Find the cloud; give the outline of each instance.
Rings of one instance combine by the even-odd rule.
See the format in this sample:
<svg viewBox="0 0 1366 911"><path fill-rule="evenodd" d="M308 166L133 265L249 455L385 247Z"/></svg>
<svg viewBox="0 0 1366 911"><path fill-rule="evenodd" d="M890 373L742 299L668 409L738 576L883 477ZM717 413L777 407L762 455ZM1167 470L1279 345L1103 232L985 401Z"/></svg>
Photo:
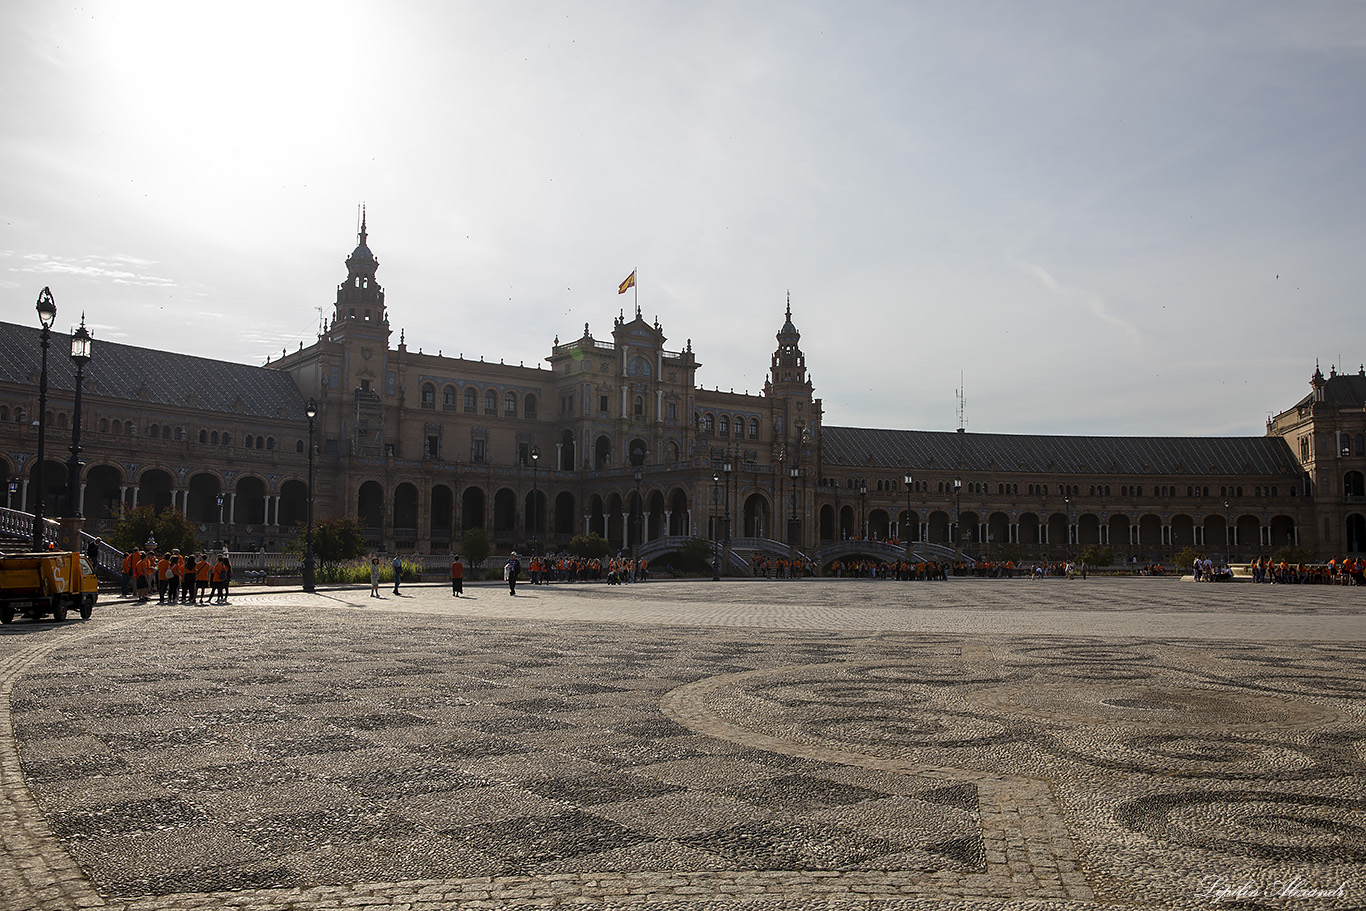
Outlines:
<svg viewBox="0 0 1366 911"><path fill-rule="evenodd" d="M174 287L178 283L173 279L152 273L140 268L134 270L129 267L155 266L156 262L126 255L66 257L37 253L16 253L10 250L0 254L0 259L17 259L21 262L11 266L12 272L72 275L124 284L154 287Z"/></svg>

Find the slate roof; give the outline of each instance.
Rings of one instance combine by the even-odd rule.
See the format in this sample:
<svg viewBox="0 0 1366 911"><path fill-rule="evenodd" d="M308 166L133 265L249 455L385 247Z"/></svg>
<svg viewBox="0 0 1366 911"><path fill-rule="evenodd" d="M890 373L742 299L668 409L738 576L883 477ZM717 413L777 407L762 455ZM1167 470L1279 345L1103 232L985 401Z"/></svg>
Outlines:
<svg viewBox="0 0 1366 911"><path fill-rule="evenodd" d="M1045 474L1095 473L1117 475L1298 475L1302 471L1288 443L1281 437L1230 437L1188 438L1018 435L872 429L824 426L821 431L824 465L896 469L907 468L911 471L1026 472Z"/></svg>
<svg viewBox="0 0 1366 911"><path fill-rule="evenodd" d="M109 342L95 338L92 359L85 369L86 395L178 408L192 407L202 411L305 422L305 400L290 375L282 371ZM36 388L41 365L40 328L0 322L0 382ZM75 367L70 358L69 334L53 330L48 354L49 392L73 394Z"/></svg>
<svg viewBox="0 0 1366 911"><path fill-rule="evenodd" d="M1357 374L1353 375L1344 374L1325 377L1324 402L1339 407L1352 407L1357 408L1366 407L1366 375ZM1312 392L1297 403L1296 408L1312 404L1313 396Z"/></svg>

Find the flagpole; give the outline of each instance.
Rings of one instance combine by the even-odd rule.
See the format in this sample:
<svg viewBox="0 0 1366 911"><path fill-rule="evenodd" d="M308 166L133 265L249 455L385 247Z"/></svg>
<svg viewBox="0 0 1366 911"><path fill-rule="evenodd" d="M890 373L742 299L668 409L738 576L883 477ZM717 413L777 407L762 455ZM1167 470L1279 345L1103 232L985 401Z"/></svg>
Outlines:
<svg viewBox="0 0 1366 911"><path fill-rule="evenodd" d="M635 302L635 307L637 311L637 316L639 316L639 312L638 292L639 284L638 267L633 267L633 273L635 280L633 286Z"/></svg>

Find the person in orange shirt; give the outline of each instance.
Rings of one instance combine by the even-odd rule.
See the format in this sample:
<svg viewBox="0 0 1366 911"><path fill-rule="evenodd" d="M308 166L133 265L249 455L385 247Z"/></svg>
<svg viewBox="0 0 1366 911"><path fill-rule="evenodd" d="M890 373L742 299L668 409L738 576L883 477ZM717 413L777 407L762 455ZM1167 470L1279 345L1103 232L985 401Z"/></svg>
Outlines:
<svg viewBox="0 0 1366 911"><path fill-rule="evenodd" d="M167 554L161 553L156 562L156 583L158 594L158 604L163 606L166 602L166 596L170 574L171 563Z"/></svg>
<svg viewBox="0 0 1366 911"><path fill-rule="evenodd" d="M134 564L135 587L138 603L145 603L149 601L150 576L152 569L152 565L150 555L146 555L139 551Z"/></svg>
<svg viewBox="0 0 1366 911"><path fill-rule="evenodd" d="M195 570L195 586L198 593L200 606L206 604L209 593L210 567L205 554L199 554Z"/></svg>
<svg viewBox="0 0 1366 911"><path fill-rule="evenodd" d="M210 599L212 603L227 604L227 590L228 566L224 558L220 556L213 565L211 571L212 586Z"/></svg>
<svg viewBox="0 0 1366 911"><path fill-rule="evenodd" d="M129 551L124 556L122 564L122 597L128 598L132 593L134 560L136 556L136 551Z"/></svg>

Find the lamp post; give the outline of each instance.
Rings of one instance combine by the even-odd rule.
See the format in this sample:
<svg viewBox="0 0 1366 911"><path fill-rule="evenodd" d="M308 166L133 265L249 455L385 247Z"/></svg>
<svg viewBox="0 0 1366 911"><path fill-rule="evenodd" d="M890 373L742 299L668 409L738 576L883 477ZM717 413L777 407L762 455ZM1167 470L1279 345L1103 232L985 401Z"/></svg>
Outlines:
<svg viewBox="0 0 1366 911"><path fill-rule="evenodd" d="M315 421L318 411L316 400L311 397L306 404L305 411L308 422L308 471L306 540L302 582L304 591L312 593L316 591L315 562L313 547L314 498L314 443Z"/></svg>
<svg viewBox="0 0 1366 911"><path fill-rule="evenodd" d="M961 533L960 529L961 513L961 494L962 484L961 477L955 476L953 483L956 503L955 507L954 526L954 537L953 546L961 550L960 543Z"/></svg>
<svg viewBox="0 0 1366 911"><path fill-rule="evenodd" d="M223 545L223 512L225 500L224 494L218 493L215 499L218 515L218 546L221 551Z"/></svg>
<svg viewBox="0 0 1366 911"><path fill-rule="evenodd" d="M1072 538L1072 526L1070 506L1070 496L1065 496L1064 501L1065 513L1067 520L1065 558L1070 563Z"/></svg>
<svg viewBox="0 0 1366 911"><path fill-rule="evenodd" d="M730 480L733 466L730 454L728 451L723 462L722 470L726 478L724 525L724 538L723 543L725 550L725 558L728 562L731 541L731 514L730 510L731 504Z"/></svg>
<svg viewBox="0 0 1366 911"><path fill-rule="evenodd" d="M9 496L7 502L7 508L13 508L13 503L14 497L19 488L19 482L15 479L11 479L8 484L8 492Z"/></svg>
<svg viewBox="0 0 1366 911"><path fill-rule="evenodd" d="M72 333L70 355L76 369L73 413L71 455L68 464L68 500L67 518L63 523L63 536L69 535L66 544L73 550L80 550L81 503L79 495L81 470L80 451L81 415L83 376L83 369L91 359L92 339L85 327L85 318L83 313L80 327Z"/></svg>
<svg viewBox="0 0 1366 911"><path fill-rule="evenodd" d="M711 502L712 506L710 523L714 554L713 559L713 581L719 581L720 561L719 543L716 533L716 503L718 499L720 479L719 474L714 472Z"/></svg>
<svg viewBox="0 0 1366 911"><path fill-rule="evenodd" d="M1230 502L1225 499L1224 506L1226 525L1226 547L1228 554L1226 562L1231 561L1235 538L1233 528L1231 527L1230 508Z"/></svg>
<svg viewBox="0 0 1366 911"><path fill-rule="evenodd" d="M643 503L641 496L641 488L643 476L642 469L638 464L634 471L634 479L636 491L636 513L633 518L634 522L634 543L632 556L633 560L638 560L642 535Z"/></svg>
<svg viewBox="0 0 1366 911"><path fill-rule="evenodd" d="M44 470L44 451L46 424L46 407L48 380L47 357L50 340L50 330L56 315L55 301L48 287L44 287L37 300L36 308L42 329L40 337L41 355L38 416L37 459L34 471L35 493L34 498L33 551L43 550Z"/></svg>
<svg viewBox="0 0 1366 911"><path fill-rule="evenodd" d="M868 532L866 514L866 506L867 482L865 478L859 478L860 508L860 535L863 540L868 540Z"/></svg>
<svg viewBox="0 0 1366 911"><path fill-rule="evenodd" d="M791 505L789 523L789 545L795 547L800 544L800 521L798 517L798 502L797 489L801 475L801 470L799 465L794 464L789 470L791 483Z"/></svg>
<svg viewBox="0 0 1366 911"><path fill-rule="evenodd" d="M913 484L913 476L908 470L904 475L904 484L906 495L907 506L901 529L902 536L905 541L908 555L910 554L912 536L909 532L908 527L910 521L911 505L911 495Z"/></svg>
<svg viewBox="0 0 1366 911"><path fill-rule="evenodd" d="M540 454L539 448L533 444L529 454L532 463L533 471L532 521L532 555L538 554L539 512L538 481L537 473Z"/></svg>

